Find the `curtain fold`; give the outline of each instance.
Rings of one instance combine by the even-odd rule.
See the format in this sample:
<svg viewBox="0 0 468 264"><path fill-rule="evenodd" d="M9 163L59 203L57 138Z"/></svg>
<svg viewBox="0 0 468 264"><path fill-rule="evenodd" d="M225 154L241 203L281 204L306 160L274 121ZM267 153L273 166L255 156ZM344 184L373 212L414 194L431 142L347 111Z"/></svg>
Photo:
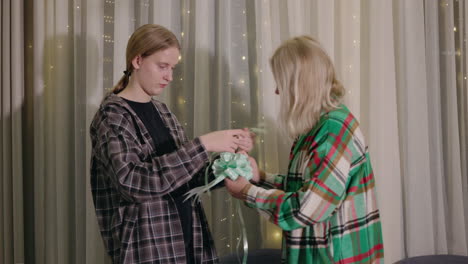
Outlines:
<svg viewBox="0 0 468 264"><path fill-rule="evenodd" d="M402 177L402 190L405 203L404 214L409 221L405 221L405 237L408 242L406 246L409 253L422 254L421 250L427 248L434 251L433 229L428 227L433 227L435 223L432 216L432 205L426 201L431 201L431 181L422 179L430 175L429 165L429 132L428 127L429 117L427 113L428 106L427 101L427 84L425 67L426 63L425 53L423 5L423 1L395 1L394 5L396 13L394 24L397 30L402 33L396 37L396 58L397 80L398 112L400 135L400 146ZM418 224L425 218L427 224ZM413 15L409 15L410 11Z"/></svg>
<svg viewBox="0 0 468 264"><path fill-rule="evenodd" d="M383 223L383 233L386 262L391 262L403 258L405 245L403 218L402 212L403 206L401 170L399 141L397 96L395 52L395 46L394 41L387 41L395 38L396 32L393 24L394 14L391 1L377 1L370 0L361 2L361 31L360 46L362 51L361 56L361 90L360 119L364 134L366 135L373 166L375 172L380 211Z"/></svg>
<svg viewBox="0 0 468 264"><path fill-rule="evenodd" d="M89 138L89 125L103 97L112 87L114 82L123 72L125 65L114 72L107 69L115 64L120 65L125 58L120 60L114 59L115 38L109 37L115 28L104 25L112 23L118 23L122 19L126 19L126 24L119 24L120 32L127 33L120 38L127 39L130 33L126 31L127 24L131 23L133 18L128 13L120 14L113 10L113 6L125 1L102 1L82 0L80 4L73 7L74 12L84 12L76 14L74 27L75 35L79 36L75 46L76 58L80 58L76 72L80 77L80 86L75 87L75 93L83 93L81 100L85 104L81 106L82 111L76 113L76 119L80 120L77 128L84 136L77 138L77 145L85 148L85 153L77 153L86 159L80 159L80 165L75 167L78 171L75 177L79 181L76 188L79 188L80 200L76 200L76 204L81 206L82 214L77 214L77 223L84 222L86 226L76 226L77 234L81 234L75 250L76 263L111 263L110 259L105 252L104 247L99 231L90 189L90 179L89 175L91 155L91 144ZM78 11L78 5L82 11Z"/></svg>
<svg viewBox="0 0 468 264"><path fill-rule="evenodd" d="M24 261L24 222L23 177L23 124L24 78L24 39L22 34L24 25L21 18L23 13L23 3L19 1L2 1L0 6L1 26L1 55L2 59L0 79L2 89L0 95L1 122L0 153L0 164L2 175L0 183L0 206L1 210L0 217L0 262L9 263Z"/></svg>
<svg viewBox="0 0 468 264"><path fill-rule="evenodd" d="M440 79L440 59L439 54L432 52L440 50L438 30L439 17L438 15L439 7L438 3L430 2L426 2L424 7L425 13L425 32L427 41L426 46L426 58L427 62L426 67L427 74L428 102L428 106L434 106L427 109L428 115L435 118L429 118L428 132L432 142L429 146L430 160L430 168L431 173L430 178L433 184L432 189L433 194L431 204L434 208L433 215L437 226L434 233L435 243L435 247L439 248L439 252L447 251L447 238L445 235L447 232L444 217L444 209L446 202L446 196L445 182L442 177L444 168L442 161L443 154L441 150L442 148L441 101L440 90L441 86Z"/></svg>
<svg viewBox="0 0 468 264"><path fill-rule="evenodd" d="M447 205L445 213L448 219L447 224L450 228L447 231L447 238L450 243L447 250L460 254L467 255L467 246L466 235L468 231L464 217L465 216L459 212L463 212L464 206L463 194L468 190L462 183L460 144L459 116L457 98L457 72L456 59L460 54L455 45L455 36L454 32L459 28L459 21L455 21L454 11L455 1L444 1L439 11L439 29L440 39L439 41L441 54L440 59L440 84L442 132L442 149L444 166L443 175L446 181Z"/></svg>
<svg viewBox="0 0 468 264"><path fill-rule="evenodd" d="M468 7L464 1L450 0L385 1L379 0L216 1L112 0L99 1L85 0L62 1L56 0L4 0L0 6L2 70L0 76L1 88L0 169L2 173L0 188L0 263L109 263L99 232L89 186L89 163L90 157L89 124L103 97L122 76L125 69L125 47L131 32L144 23L158 23L175 32L182 45L181 57L170 86L159 99L167 103L192 138L213 130L248 127L261 128L253 154L262 168L269 172L283 173L287 170L290 141L278 129L276 118L279 108L279 97L274 94L275 85L269 66L269 58L280 43L291 36L310 34L321 42L335 63L338 74L347 91L345 102L360 121L369 146L377 184L378 202L381 209L386 262L391 263L408 256L435 254L468 254L468 130L467 53ZM223 255L241 252L236 246L242 235L235 201L221 188L202 198L218 252ZM242 207L250 250L261 248L280 248L282 230L262 219L255 211Z"/></svg>

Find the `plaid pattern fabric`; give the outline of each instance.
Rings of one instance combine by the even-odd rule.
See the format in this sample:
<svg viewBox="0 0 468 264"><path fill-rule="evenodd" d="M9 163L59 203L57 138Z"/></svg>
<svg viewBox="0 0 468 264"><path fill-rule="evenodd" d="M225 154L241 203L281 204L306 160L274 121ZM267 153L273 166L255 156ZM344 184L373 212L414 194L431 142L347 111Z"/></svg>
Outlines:
<svg viewBox="0 0 468 264"><path fill-rule="evenodd" d="M299 137L292 146L287 176L266 175L257 186L250 184L243 189L244 198L247 205L258 210L264 216L284 230L283 235L283 263L383 263L383 243L379 213L376 201L375 181L367 149L358 122L344 105L338 109L322 115L316 126L308 133Z"/></svg>
<svg viewBox="0 0 468 264"><path fill-rule="evenodd" d="M186 263L185 248L180 220L171 192L196 177L200 177L208 160L208 154L198 138L188 141L182 127L174 116L163 103L153 100L155 106L167 126L178 148L176 152L158 157L154 154L153 141L145 126L130 106L118 96L111 94L102 103L94 118L90 127L92 146L91 169L91 187L97 218L106 249L114 263ZM218 259L201 204L194 204L193 209L193 232L195 263L217 263Z"/></svg>

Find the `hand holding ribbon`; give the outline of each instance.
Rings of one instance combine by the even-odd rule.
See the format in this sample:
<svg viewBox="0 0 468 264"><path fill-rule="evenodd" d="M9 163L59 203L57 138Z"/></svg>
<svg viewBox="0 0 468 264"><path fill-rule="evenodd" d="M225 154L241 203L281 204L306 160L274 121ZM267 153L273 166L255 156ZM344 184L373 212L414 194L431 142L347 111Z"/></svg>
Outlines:
<svg viewBox="0 0 468 264"><path fill-rule="evenodd" d="M184 201L189 199L194 196L195 202L199 201L201 195L216 185L220 182L227 178L235 180L240 176L248 180L252 179L253 175L252 172L252 168L247 156L245 154L237 153L223 152L217 160L215 160L212 166L213 174L215 175L215 179L206 185L195 188L186 193L186 197Z"/></svg>

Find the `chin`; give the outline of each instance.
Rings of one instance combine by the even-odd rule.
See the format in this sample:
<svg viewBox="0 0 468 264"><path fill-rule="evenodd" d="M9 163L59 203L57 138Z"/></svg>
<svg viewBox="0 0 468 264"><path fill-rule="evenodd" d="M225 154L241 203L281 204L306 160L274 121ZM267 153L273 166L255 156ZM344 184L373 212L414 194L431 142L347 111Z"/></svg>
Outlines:
<svg viewBox="0 0 468 264"><path fill-rule="evenodd" d="M150 96L159 96L163 91L164 90L160 88L156 88L158 89L153 89L155 90L151 91Z"/></svg>

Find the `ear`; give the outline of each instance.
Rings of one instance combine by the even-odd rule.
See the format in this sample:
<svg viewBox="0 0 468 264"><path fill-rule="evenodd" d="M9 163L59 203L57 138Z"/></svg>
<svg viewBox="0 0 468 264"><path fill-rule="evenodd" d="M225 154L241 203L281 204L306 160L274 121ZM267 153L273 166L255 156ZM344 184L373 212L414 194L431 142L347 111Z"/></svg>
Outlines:
<svg viewBox="0 0 468 264"><path fill-rule="evenodd" d="M134 69L139 69L141 65L142 59L143 58L139 55L137 56L136 57L132 59L132 65Z"/></svg>

